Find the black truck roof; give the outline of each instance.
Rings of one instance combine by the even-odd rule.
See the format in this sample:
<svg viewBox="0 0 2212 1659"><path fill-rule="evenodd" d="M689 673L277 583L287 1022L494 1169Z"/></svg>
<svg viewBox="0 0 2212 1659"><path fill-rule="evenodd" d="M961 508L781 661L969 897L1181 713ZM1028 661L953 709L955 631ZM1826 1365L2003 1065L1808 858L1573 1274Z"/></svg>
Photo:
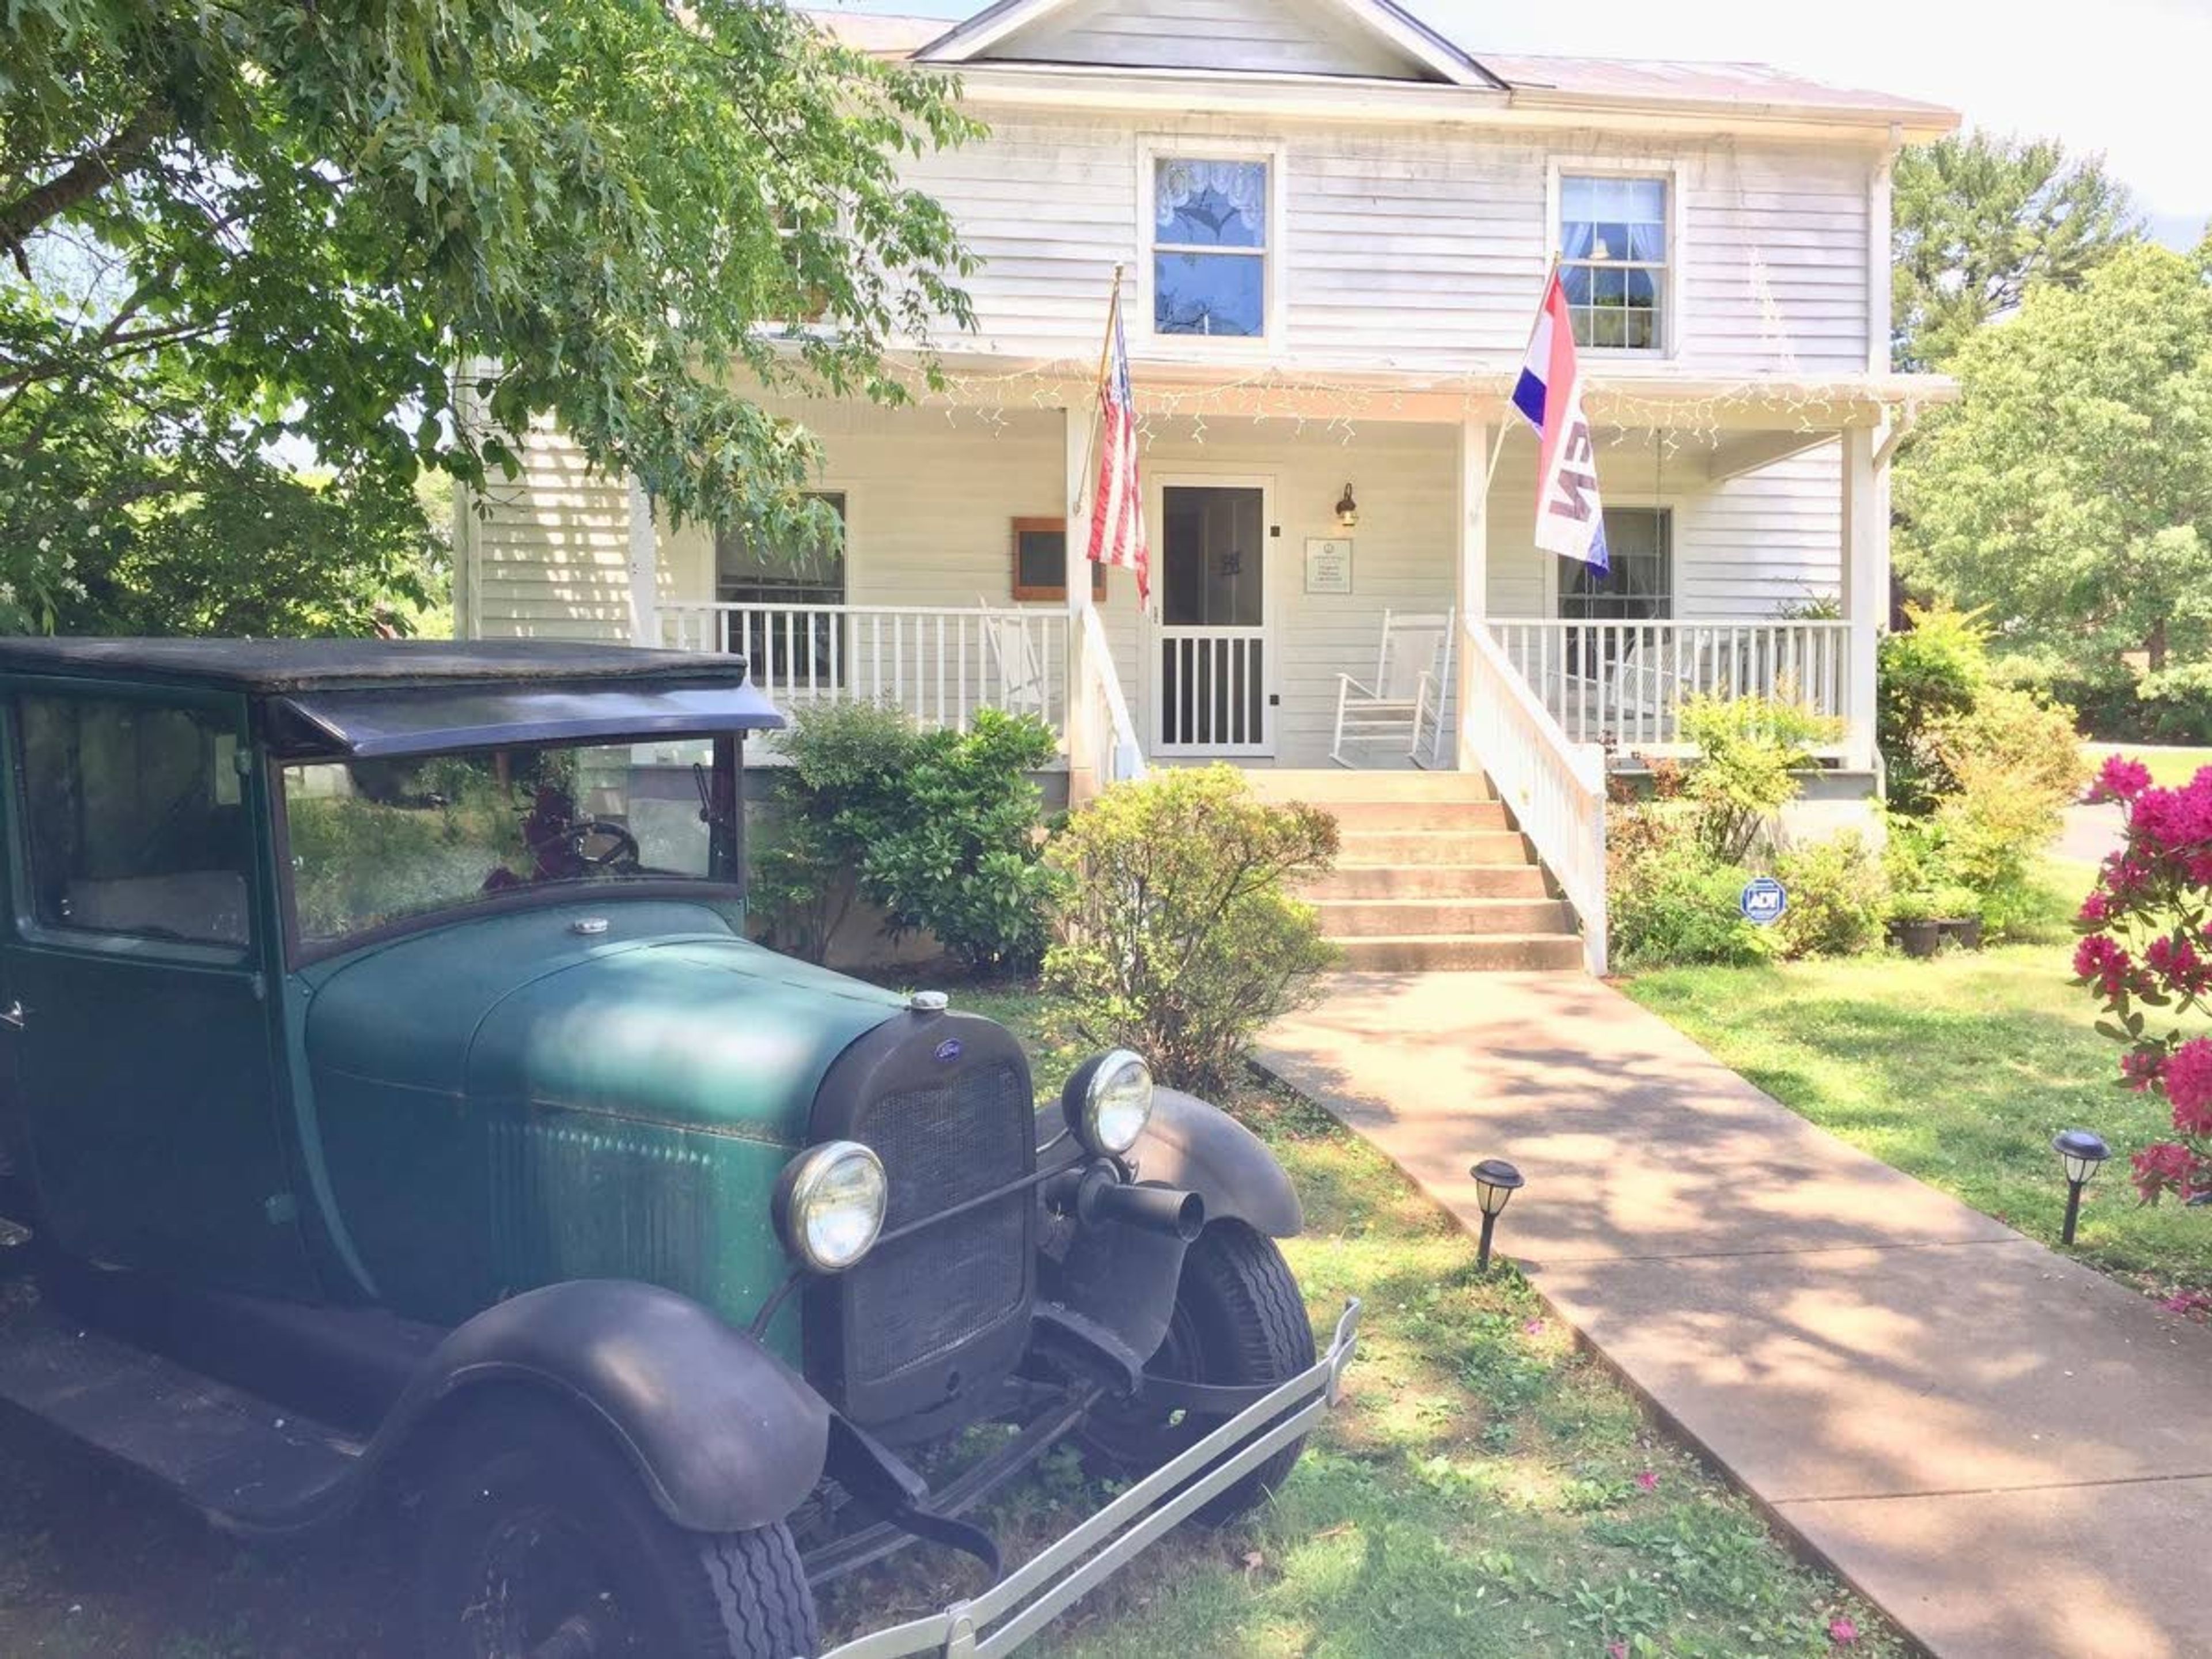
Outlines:
<svg viewBox="0 0 2212 1659"><path fill-rule="evenodd" d="M641 648L577 641L514 640L463 641L410 640L16 637L0 639L0 672L94 676L104 678L195 682L256 693L443 682L588 682L617 678L663 684L736 684L744 678L747 665L739 656Z"/></svg>

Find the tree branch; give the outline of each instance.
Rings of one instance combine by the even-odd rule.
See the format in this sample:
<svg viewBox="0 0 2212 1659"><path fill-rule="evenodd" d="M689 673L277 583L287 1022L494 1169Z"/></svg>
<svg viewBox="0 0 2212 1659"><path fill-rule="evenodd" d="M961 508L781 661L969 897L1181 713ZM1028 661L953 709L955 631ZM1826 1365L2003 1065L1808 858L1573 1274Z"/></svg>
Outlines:
<svg viewBox="0 0 2212 1659"><path fill-rule="evenodd" d="M47 221L82 203L139 165L172 122L171 112L160 99L149 100L118 132L78 157L59 174L0 207L0 246L6 246L21 266L24 262L23 240Z"/></svg>

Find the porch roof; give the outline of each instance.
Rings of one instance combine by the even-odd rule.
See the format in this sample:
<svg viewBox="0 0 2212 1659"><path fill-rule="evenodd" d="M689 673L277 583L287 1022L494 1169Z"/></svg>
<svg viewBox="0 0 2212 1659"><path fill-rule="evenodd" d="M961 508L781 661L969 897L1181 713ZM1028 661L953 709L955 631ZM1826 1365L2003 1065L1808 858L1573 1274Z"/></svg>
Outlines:
<svg viewBox="0 0 2212 1659"><path fill-rule="evenodd" d="M1447 374L1370 366L1273 363L1250 358L1228 362L1138 357L1131 362L1132 380L1140 410L1156 415L1337 416L1428 422L1502 417L1518 374L1518 364L1486 366ZM1948 375L1887 373L1815 375L1686 374L1663 367L1586 365L1587 411L1596 423L1628 427L1688 425L1705 429L1833 431L1873 426L1957 400L1959 383ZM935 392L916 385L925 401L958 405L1082 406L1096 393L1096 362L947 351L938 359L949 383Z"/></svg>

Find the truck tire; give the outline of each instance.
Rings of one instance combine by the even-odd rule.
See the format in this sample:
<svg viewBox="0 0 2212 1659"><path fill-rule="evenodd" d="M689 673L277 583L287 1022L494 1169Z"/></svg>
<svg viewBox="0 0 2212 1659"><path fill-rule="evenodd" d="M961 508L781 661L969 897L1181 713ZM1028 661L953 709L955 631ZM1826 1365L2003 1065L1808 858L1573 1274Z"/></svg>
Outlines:
<svg viewBox="0 0 2212 1659"><path fill-rule="evenodd" d="M576 1413L531 1399L503 1396L495 1410L475 1410L457 1421L440 1443L441 1468L432 1478L423 1515L421 1589L426 1651L442 1659L514 1659L569 1653L649 1659L805 1659L819 1644L816 1608L793 1539L783 1522L737 1534L699 1534L678 1528L659 1511L629 1465L596 1428Z"/></svg>
<svg viewBox="0 0 2212 1659"><path fill-rule="evenodd" d="M1210 1223L1187 1252L1168 1335L1146 1370L1163 1376L1218 1385L1247 1385L1285 1382L1312 1366L1317 1358L1313 1334L1297 1282L1273 1240L1239 1220ZM1181 1417L1124 1407L1101 1411L1084 1432L1085 1450L1120 1474L1139 1475L1159 1466L1220 1425L1224 1419L1192 1413ZM1230 1525L1264 1503L1288 1476L1304 1448L1303 1439L1283 1449L1194 1512L1193 1518L1206 1528Z"/></svg>

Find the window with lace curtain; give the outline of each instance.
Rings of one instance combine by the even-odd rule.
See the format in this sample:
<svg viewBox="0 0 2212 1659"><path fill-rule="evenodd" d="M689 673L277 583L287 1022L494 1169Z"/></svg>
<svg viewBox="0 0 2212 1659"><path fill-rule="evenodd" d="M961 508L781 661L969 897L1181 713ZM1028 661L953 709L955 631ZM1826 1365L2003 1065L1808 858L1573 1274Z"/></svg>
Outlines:
<svg viewBox="0 0 2212 1659"><path fill-rule="evenodd" d="M1152 293L1155 334L1260 338L1267 333L1270 244L1269 165L1266 161L1159 156L1153 162Z"/></svg>
<svg viewBox="0 0 2212 1659"><path fill-rule="evenodd" d="M1664 178L1563 175L1559 179L1559 250L1562 284L1571 312L1576 343L1583 347L1662 352L1667 349L1669 298L1668 180Z"/></svg>

